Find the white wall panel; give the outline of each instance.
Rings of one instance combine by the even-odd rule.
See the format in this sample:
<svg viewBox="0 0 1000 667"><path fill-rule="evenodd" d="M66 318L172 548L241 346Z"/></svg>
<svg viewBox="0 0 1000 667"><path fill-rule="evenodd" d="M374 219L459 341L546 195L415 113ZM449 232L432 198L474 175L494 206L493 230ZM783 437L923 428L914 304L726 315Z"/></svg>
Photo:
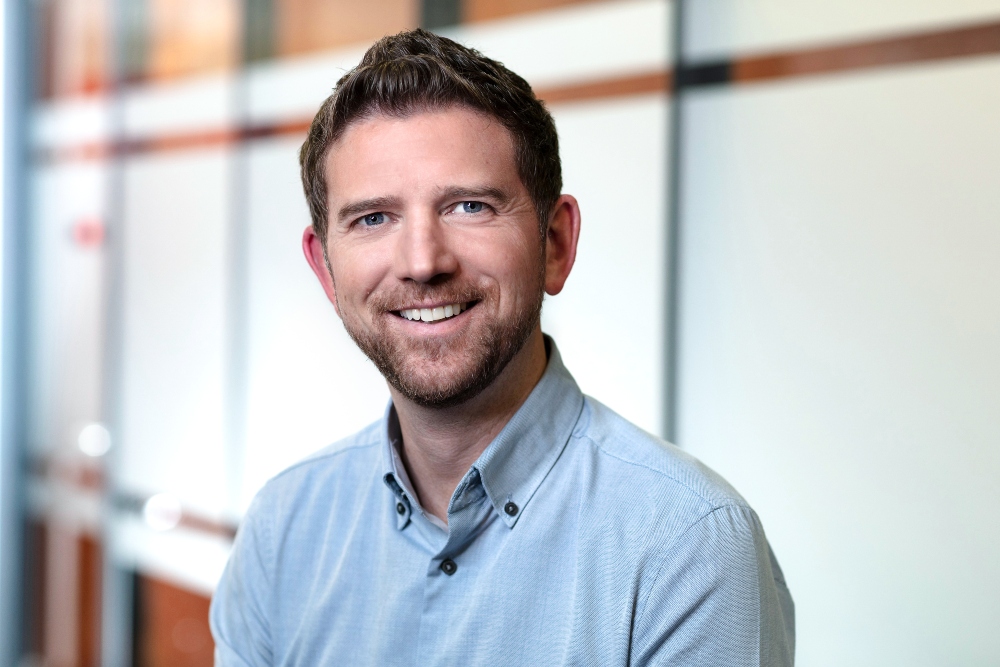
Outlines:
<svg viewBox="0 0 1000 667"><path fill-rule="evenodd" d="M192 131L201 132L229 128L234 119L235 106L234 95L235 78L233 74L224 73L185 78L173 81L146 83L127 88L122 96L123 114L123 130L126 137L136 138Z"/></svg>
<svg viewBox="0 0 1000 667"><path fill-rule="evenodd" d="M142 493L171 492L194 511L216 517L224 510L227 497L224 468L224 392L226 364L227 275L229 254L227 236L231 180L229 155L221 149L169 152L131 158L125 166L124 193L123 343L121 349L121 425L117 483L128 490Z"/></svg>
<svg viewBox="0 0 1000 667"><path fill-rule="evenodd" d="M54 147L84 143L105 141L110 137L111 129L110 97L96 96L69 98L35 104L32 108L32 140L34 147Z"/></svg>
<svg viewBox="0 0 1000 667"><path fill-rule="evenodd" d="M105 222L107 170L104 164L92 162L39 167L34 173L32 196L33 216L31 269L32 275L30 347L31 351L29 441L37 451L74 450L80 429L87 423L100 420L102 414L102 373L104 322L104 250L101 244L90 246L79 244L74 237L74 227L79 224L100 225Z"/></svg>
<svg viewBox="0 0 1000 667"><path fill-rule="evenodd" d="M480 50L489 57L499 60L534 86L546 86L663 69L671 52L672 35L670 5L666 0L620 0L612 2L592 2L500 20L466 25L443 31L449 37Z"/></svg>
<svg viewBox="0 0 1000 667"><path fill-rule="evenodd" d="M355 47L302 57L288 58L251 65L245 70L247 115L251 122L259 124L313 117L327 95L331 94L336 83L347 71L358 64L369 44Z"/></svg>
<svg viewBox="0 0 1000 667"><path fill-rule="evenodd" d="M685 0L684 56L693 60L708 59L755 52L815 47L819 44L868 39L897 34L906 34L979 23L1000 20L1000 0L839 0L835 2L804 2L796 0Z"/></svg>
<svg viewBox="0 0 1000 667"><path fill-rule="evenodd" d="M246 437L242 499L244 507L267 479L314 450L353 433L382 416L389 397L384 380L349 337L301 252L301 234L310 221L300 181L297 154L302 138L256 142L248 148L248 237L249 241L248 300L248 343Z"/></svg>
<svg viewBox="0 0 1000 667"><path fill-rule="evenodd" d="M564 176L564 192L578 196L582 211L582 228L577 262L562 294L547 298L543 310L543 328L556 339L568 367L584 390L645 429L658 434L662 432L666 217L666 133L668 125L666 98L657 94L617 100L558 106L553 109L559 133Z"/></svg>
<svg viewBox="0 0 1000 667"><path fill-rule="evenodd" d="M995 511L1000 504L1000 344L1000 164L1000 62L993 58L692 93L685 106L681 302L679 443L729 478L759 512L797 602L799 665L983 665L1000 663L1000 526Z"/></svg>

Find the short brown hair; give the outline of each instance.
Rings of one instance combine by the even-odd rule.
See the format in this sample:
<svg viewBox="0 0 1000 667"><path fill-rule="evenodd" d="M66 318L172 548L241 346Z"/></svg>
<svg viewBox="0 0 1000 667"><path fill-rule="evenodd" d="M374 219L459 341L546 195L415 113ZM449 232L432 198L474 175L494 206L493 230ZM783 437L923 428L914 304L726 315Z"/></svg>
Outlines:
<svg viewBox="0 0 1000 667"><path fill-rule="evenodd" d="M543 235L553 207L561 193L562 183L557 133L553 119L523 78L475 50L420 28L380 39L365 54L359 65L344 75L316 114L300 152L301 175L314 229L325 245L328 221L328 211L325 160L330 147L345 131L352 122L377 114L405 116L417 111L458 105L465 106L497 119L512 133L518 173L534 204Z"/></svg>

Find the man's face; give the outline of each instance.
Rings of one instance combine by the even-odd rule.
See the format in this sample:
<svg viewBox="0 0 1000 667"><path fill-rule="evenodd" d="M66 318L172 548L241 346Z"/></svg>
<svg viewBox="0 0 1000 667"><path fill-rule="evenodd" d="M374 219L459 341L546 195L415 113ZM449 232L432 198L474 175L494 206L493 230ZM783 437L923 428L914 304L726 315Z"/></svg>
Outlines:
<svg viewBox="0 0 1000 667"><path fill-rule="evenodd" d="M545 279L545 250L534 205L517 172L512 136L499 122L463 107L420 112L403 118L378 115L353 124L331 148L326 164L328 193L329 229L326 241L337 309L349 333L397 391L420 405L440 407L454 405L475 396L498 376L538 326Z"/></svg>

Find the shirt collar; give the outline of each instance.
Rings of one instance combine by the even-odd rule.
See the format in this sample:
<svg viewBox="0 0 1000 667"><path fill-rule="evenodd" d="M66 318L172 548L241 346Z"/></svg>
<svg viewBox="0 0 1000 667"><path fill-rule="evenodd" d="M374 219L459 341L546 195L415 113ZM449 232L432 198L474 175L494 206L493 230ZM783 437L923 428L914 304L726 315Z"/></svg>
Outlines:
<svg viewBox="0 0 1000 667"><path fill-rule="evenodd" d="M390 399L386 411L383 444L383 479L396 498L396 514L397 528L401 530L409 524L416 500L416 497L407 473L398 453L398 447L402 440L401 430L396 412Z"/></svg>
<svg viewBox="0 0 1000 667"><path fill-rule="evenodd" d="M564 365L554 341L546 335L545 341L549 356L545 372L526 400L473 465L496 512L508 527L512 528L523 513L534 494L561 454L578 420L583 407L583 394ZM394 445L402 440L395 411L390 400L386 413L383 449L383 478L406 511L397 514L397 525L402 530L409 522L412 509L409 497L412 491ZM469 476L458 486L461 491Z"/></svg>

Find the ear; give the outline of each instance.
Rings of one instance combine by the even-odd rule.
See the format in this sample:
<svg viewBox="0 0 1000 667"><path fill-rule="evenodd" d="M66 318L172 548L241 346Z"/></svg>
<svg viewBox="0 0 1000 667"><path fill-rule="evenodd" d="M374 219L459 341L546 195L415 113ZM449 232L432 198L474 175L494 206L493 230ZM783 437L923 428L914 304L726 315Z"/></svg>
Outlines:
<svg viewBox="0 0 1000 667"><path fill-rule="evenodd" d="M550 219L546 236L545 292L550 295L556 295L562 290L575 261L581 221L579 205L574 196L562 195L557 201Z"/></svg>
<svg viewBox="0 0 1000 667"><path fill-rule="evenodd" d="M311 225L304 229L302 240L302 248L307 262L321 284L328 298L334 306L336 313L340 315L336 296L335 287L331 271L327 265L323 242L315 232Z"/></svg>

